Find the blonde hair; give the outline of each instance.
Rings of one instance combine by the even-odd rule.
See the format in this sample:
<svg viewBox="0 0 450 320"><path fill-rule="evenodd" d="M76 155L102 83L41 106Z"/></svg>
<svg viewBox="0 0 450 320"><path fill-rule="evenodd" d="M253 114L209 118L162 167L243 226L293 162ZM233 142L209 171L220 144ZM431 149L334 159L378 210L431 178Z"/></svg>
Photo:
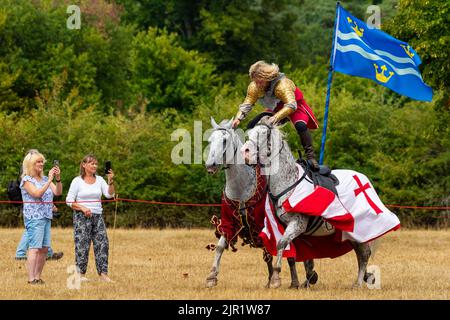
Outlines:
<svg viewBox="0 0 450 320"><path fill-rule="evenodd" d="M93 161L98 161L95 155L89 154L82 159L82 160L80 164L80 175L83 180L86 175L86 172L84 167L83 164L89 163Z"/></svg>
<svg viewBox="0 0 450 320"><path fill-rule="evenodd" d="M271 81L278 77L279 73L279 69L278 65L273 63L271 64L266 63L265 61L261 60L262 61L258 61L251 66L249 70L249 75L251 79L259 78L267 81Z"/></svg>
<svg viewBox="0 0 450 320"><path fill-rule="evenodd" d="M34 168L37 161L42 160L45 165L46 160L44 156L36 149L32 149L30 150L29 150L25 157L23 161L22 168L23 171L21 177L22 178L28 175L29 176L34 176L36 173ZM39 176L42 178L43 176L43 172L42 170Z"/></svg>

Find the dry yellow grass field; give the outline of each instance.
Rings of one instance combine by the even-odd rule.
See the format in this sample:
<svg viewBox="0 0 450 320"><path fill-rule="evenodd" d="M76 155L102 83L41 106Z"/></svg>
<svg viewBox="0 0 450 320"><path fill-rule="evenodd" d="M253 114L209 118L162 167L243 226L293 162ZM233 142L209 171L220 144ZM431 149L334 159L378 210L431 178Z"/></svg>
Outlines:
<svg viewBox="0 0 450 320"><path fill-rule="evenodd" d="M82 284L80 289L68 289L67 280L70 275L67 270L74 262L73 230L52 228L52 245L58 251L64 251L63 260L46 262L42 277L47 283L41 286L28 286L24 261L14 261L15 249L22 233L22 229L0 229L0 245L4 252L0 259L0 299L169 299L173 300L220 299L256 299L260 300L311 299L449 299L450 285L450 230L399 230L383 237L374 257L369 264L379 266L381 271L381 289L370 289L365 287L353 290L351 286L356 277L357 263L354 251L340 258L316 260L316 270L319 275L319 283L310 289L288 290L290 280L287 262L283 263L282 278L282 287L278 289L266 289L267 272L261 250L238 246L238 252L227 251L223 254L218 286L211 289L205 288L205 280L212 264L214 253L205 249L206 244L216 241L211 230L204 229L128 230L108 230L110 242L110 276L116 283L102 283L96 275L93 255L91 251L87 276L92 280ZM304 277L303 264L298 264L297 268L302 282Z"/></svg>

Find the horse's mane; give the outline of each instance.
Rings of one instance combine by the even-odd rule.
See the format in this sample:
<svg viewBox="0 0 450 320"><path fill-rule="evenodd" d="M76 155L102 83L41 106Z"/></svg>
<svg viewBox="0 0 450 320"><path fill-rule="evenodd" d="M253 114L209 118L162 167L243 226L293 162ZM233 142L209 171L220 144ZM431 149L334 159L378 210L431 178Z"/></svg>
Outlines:
<svg viewBox="0 0 450 320"><path fill-rule="evenodd" d="M282 127L280 126L275 126L271 129L277 131L278 133L281 137L281 139L286 140L287 135L288 134L284 132L279 129L279 127Z"/></svg>
<svg viewBox="0 0 450 320"><path fill-rule="evenodd" d="M242 144L244 143L243 139L244 138L237 134L236 130L227 127L227 124L229 124L230 120L224 119L218 125L219 128L222 129L223 129L231 133L232 135L233 140L240 140L238 141Z"/></svg>
<svg viewBox="0 0 450 320"><path fill-rule="evenodd" d="M272 136L274 136L276 135L280 137L281 141L281 143L285 145L286 150L293 156L292 153L291 149L287 141L287 133L284 132L279 129L280 128L285 125L274 126L276 125L268 125L266 122L266 121L269 117L270 116L265 116L257 123L260 124L265 124L276 134Z"/></svg>
<svg viewBox="0 0 450 320"><path fill-rule="evenodd" d="M257 123L260 124L264 124L269 126L268 127L272 130L276 130L277 133L280 134L282 139L286 139L286 133L282 132L284 131L279 130L279 128L284 126L286 124L276 126L272 125L269 125L266 122L269 117L270 119L270 116L265 116Z"/></svg>
<svg viewBox="0 0 450 320"><path fill-rule="evenodd" d="M229 123L230 120L225 119L223 120L218 124L220 128L226 129L225 126L225 125Z"/></svg>

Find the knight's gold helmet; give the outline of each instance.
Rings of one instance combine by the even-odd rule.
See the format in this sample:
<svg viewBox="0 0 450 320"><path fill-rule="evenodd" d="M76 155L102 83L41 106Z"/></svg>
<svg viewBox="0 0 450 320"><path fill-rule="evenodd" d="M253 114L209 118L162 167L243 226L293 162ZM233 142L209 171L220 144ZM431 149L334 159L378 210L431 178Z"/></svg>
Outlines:
<svg viewBox="0 0 450 320"><path fill-rule="evenodd" d="M267 81L271 81L278 77L279 73L279 69L278 65L273 63L271 64L265 63L267 62L260 60L262 61L258 61L252 65L251 66L249 70L249 75L251 79L259 78Z"/></svg>

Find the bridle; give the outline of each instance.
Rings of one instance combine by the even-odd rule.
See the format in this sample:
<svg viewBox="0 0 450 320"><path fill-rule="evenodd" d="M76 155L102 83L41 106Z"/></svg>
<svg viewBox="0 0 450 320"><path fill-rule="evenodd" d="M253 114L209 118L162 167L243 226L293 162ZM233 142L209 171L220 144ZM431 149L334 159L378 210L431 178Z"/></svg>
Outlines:
<svg viewBox="0 0 450 320"><path fill-rule="evenodd" d="M262 168L269 167L272 162L272 160L276 158L281 152L284 148L285 141L281 140L281 148L279 148L278 153L272 156L271 155L271 149L269 149L267 154L268 158L267 164L265 164L261 163L259 156L259 147L258 143L250 139L247 141L252 143L251 144L256 147L257 158L257 162L260 166ZM268 130L268 137L267 139L268 143L268 147L271 140L271 133L272 127L264 123L260 123L262 124L258 124L254 127L261 126L265 126Z"/></svg>
<svg viewBox="0 0 450 320"><path fill-rule="evenodd" d="M230 130L231 129L221 128L220 127L214 130L224 131L230 135L230 142L228 143L225 141L224 141L222 157L223 161L223 165L222 169L224 170L229 169L229 166L225 166L225 157L224 157L226 152L230 146L231 142L232 144L233 142L234 148L233 158L234 160L237 152L237 146L234 142L233 134L232 133Z"/></svg>

